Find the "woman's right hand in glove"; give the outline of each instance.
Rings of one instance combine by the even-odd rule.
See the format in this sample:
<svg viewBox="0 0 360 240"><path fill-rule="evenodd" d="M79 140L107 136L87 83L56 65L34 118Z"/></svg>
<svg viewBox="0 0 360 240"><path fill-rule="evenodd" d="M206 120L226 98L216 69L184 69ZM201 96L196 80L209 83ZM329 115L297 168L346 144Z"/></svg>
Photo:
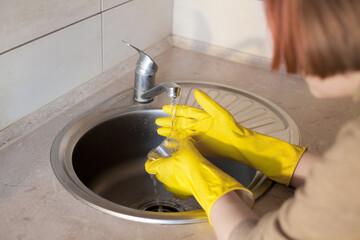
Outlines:
<svg viewBox="0 0 360 240"><path fill-rule="evenodd" d="M224 159L239 161L262 172L273 180L284 184L289 185L292 175L299 160L306 149L305 147L290 144L284 141L252 131L238 124L230 113L214 101L206 94L197 89L194 93L196 100L203 110L183 105L177 105L176 109L175 128L192 137L195 141L196 148L204 155ZM170 117L156 119L156 124L160 126L158 133L164 136L168 136L171 131L171 121ZM162 108L165 112L170 113L170 106L168 104Z"/></svg>

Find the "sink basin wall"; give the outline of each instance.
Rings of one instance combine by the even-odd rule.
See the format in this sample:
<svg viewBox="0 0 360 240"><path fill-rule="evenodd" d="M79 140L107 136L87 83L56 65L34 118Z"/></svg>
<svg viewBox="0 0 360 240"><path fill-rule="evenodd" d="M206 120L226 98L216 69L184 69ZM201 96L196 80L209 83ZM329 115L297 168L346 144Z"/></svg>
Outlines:
<svg viewBox="0 0 360 240"><path fill-rule="evenodd" d="M65 188L81 201L101 211L126 219L144 222L166 224L176 224L193 223L207 220L206 215L193 197L183 201L175 198L165 189L163 185L147 174L144 168L147 153L161 143L164 138L156 133L155 119L167 115L160 110L162 106L169 103L169 99L164 94L155 98L153 102L146 104L140 104L133 101L133 90L129 89L111 98L69 124L59 133L53 144L51 152L51 162L56 175ZM199 107L193 96L194 89L200 89L208 93L212 98L230 111L238 122L244 126L295 144L300 144L300 135L297 127L293 120L279 107L267 100L247 92L218 85L204 83L178 82L183 92L179 103ZM208 159L214 164L246 186L254 193L255 199L260 196L273 184L263 174L241 163L216 159ZM156 212L161 204L166 212Z"/></svg>
<svg viewBox="0 0 360 240"><path fill-rule="evenodd" d="M159 201L170 204L174 202L173 207L179 211L200 210L201 208L194 199L183 201L174 198L163 186L160 182L155 182L145 170L144 165L147 159L146 155L152 149L160 144L165 139L156 133L155 118L168 116L160 110L144 110L140 111L127 113L106 121L94 127L81 137L77 143L73 151L72 160L73 167L77 176L83 184L95 193L108 200L123 206L140 209L149 202ZM248 186L252 181L256 173L254 169L240 163L224 161L218 159L210 158L208 159L221 169L234 177L245 186Z"/></svg>

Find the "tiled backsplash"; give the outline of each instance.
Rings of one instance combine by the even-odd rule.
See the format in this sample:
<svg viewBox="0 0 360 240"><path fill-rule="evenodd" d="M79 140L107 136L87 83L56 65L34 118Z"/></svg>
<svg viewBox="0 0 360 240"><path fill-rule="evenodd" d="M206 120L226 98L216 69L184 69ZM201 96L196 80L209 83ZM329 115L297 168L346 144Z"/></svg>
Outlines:
<svg viewBox="0 0 360 240"><path fill-rule="evenodd" d="M14 0L5 2L0 9L0 131L15 122L78 86L102 73L133 55L138 53L120 42L126 40L138 47L144 49L172 34L174 45L241 62L260 65L264 62L267 66L272 51L266 24L262 0L231 0L225 1L207 0L47 0Z"/></svg>
<svg viewBox="0 0 360 240"><path fill-rule="evenodd" d="M139 48L145 48L153 44L163 38L170 35L172 31L172 1L166 0L141 0L141 7L136 0L126 4L121 7L114 8L107 11L102 15L103 26L104 60L104 70L107 70L119 62L119 56L124 59L133 55L135 51L131 48L122 44L121 39L131 43Z"/></svg>
<svg viewBox="0 0 360 240"><path fill-rule="evenodd" d="M171 34L173 5L171 0L85 0L15 0L4 3L0 9L0 131L30 113L106 70L136 53L120 42L121 38L130 41L140 48L146 48Z"/></svg>
<svg viewBox="0 0 360 240"><path fill-rule="evenodd" d="M101 53L101 20L98 15L37 40L29 43L0 56L0 128L12 123L27 114L32 112L57 97L62 95L73 88L94 77L102 72Z"/></svg>
<svg viewBox="0 0 360 240"><path fill-rule="evenodd" d="M47 34L78 21L86 18L100 12L100 5L99 0L80 0L76 1L72 0L13 0L11 1L3 1L0 10L0 31L1 35L0 40L0 53L8 50Z"/></svg>

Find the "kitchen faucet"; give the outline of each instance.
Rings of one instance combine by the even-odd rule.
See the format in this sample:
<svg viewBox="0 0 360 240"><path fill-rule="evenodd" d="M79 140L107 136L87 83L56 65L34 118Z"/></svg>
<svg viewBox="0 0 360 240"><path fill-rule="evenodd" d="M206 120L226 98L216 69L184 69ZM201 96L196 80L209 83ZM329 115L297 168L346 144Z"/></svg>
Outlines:
<svg viewBox="0 0 360 240"><path fill-rule="evenodd" d="M134 92L134 99L138 102L143 103L147 103L152 101L154 97L166 91L168 97L175 98L179 96L180 92L180 86L174 82L162 83L155 86L155 75L157 71L158 67L156 63L144 52L125 41L122 42L135 49L140 55L136 65L135 73Z"/></svg>

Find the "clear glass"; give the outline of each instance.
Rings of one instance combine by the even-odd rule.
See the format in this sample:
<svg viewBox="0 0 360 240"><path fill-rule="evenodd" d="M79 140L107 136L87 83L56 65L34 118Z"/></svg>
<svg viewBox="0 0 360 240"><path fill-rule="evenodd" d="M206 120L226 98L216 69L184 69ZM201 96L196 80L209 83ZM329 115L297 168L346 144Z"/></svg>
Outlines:
<svg viewBox="0 0 360 240"><path fill-rule="evenodd" d="M170 157L176 152L179 150L179 141L175 138L174 137L176 134L175 124L176 110L176 105L179 100L179 97L171 97L170 100L170 105L171 125L171 129L170 136L165 139L160 145L152 150L148 153L147 157L152 160L155 160L159 158L165 158Z"/></svg>
<svg viewBox="0 0 360 240"><path fill-rule="evenodd" d="M179 142L178 140L174 138L168 137L157 147L148 153L147 157L151 160L155 160L159 158L165 158L170 157L176 152L179 150Z"/></svg>

